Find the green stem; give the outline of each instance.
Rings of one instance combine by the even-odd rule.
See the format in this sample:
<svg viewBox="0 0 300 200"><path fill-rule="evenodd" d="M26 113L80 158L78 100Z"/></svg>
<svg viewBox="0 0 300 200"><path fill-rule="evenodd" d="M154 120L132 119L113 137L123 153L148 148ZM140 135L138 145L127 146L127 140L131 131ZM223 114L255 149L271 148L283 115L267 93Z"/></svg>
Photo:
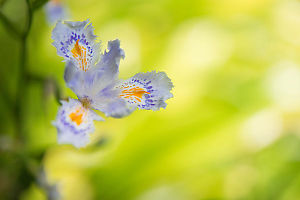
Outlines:
<svg viewBox="0 0 300 200"><path fill-rule="evenodd" d="M33 12L30 2L30 0L26 0L27 6L27 11L28 15L27 26L25 29L23 36L23 39L26 40L30 30L32 24L33 16Z"/></svg>
<svg viewBox="0 0 300 200"><path fill-rule="evenodd" d="M48 2L48 0L37 0L33 2L32 7L33 10L37 10L38 9Z"/></svg>
<svg viewBox="0 0 300 200"><path fill-rule="evenodd" d="M63 100L62 95L62 94L59 86L57 81L55 79L51 79L51 81L54 87L55 91L55 98L58 104L62 105L60 101L61 101L62 98Z"/></svg>
<svg viewBox="0 0 300 200"><path fill-rule="evenodd" d="M25 64L26 60L26 40L22 39L20 45L20 58L19 75L17 87L16 101L15 108L15 115L16 131L18 132L17 136L19 140L19 141L21 144L23 140L24 141L25 138L24 138L22 118L22 100L23 102L26 86L26 78L25 76L26 72L26 68Z"/></svg>
<svg viewBox="0 0 300 200"><path fill-rule="evenodd" d="M27 70L27 40L31 29L34 11L48 1L46 0L37 0L31 4L29 0L25 0L27 8L27 21L25 26L24 31L19 31L9 19L0 11L0 21L4 26L8 33L18 39L20 47L20 59L18 75L15 101L11 102L7 99L5 99L8 104L12 103L12 107L14 112L14 117L16 133L16 146L15 150L19 156L20 162L20 166L18 171L19 177L18 185L19 190L14 192L12 195L14 199L18 199L23 191L28 188L34 180L38 184L39 177L39 173L38 175L39 168L42 164L41 160L43 159L44 151L41 159L35 159L31 156L27 154L24 143L26 143L25 139L24 120L22 119L24 104L23 105L24 98L29 82L32 78ZM38 81L44 83L48 81L54 86L55 90L55 96L58 101L61 97L61 93L59 89L58 84L55 79L49 78L50 79L38 77ZM46 193L48 190L48 184L47 187L44 188Z"/></svg>
<svg viewBox="0 0 300 200"><path fill-rule="evenodd" d="M26 0L27 8L28 19L27 20L27 24L23 33L20 39L20 56L19 75L17 87L16 102L15 116L16 122L16 128L18 133L19 143L23 143L25 138L24 134L24 130L22 117L22 101L23 101L26 89L27 81L27 71L26 67L27 59L26 61L27 53L27 40L30 29L32 24L33 14L30 2L29 0Z"/></svg>
<svg viewBox="0 0 300 200"><path fill-rule="evenodd" d="M28 74L28 80L31 81L35 81L44 85L49 84L50 84L53 89L54 95L56 100L58 104L61 104L60 100L62 100L63 99L61 90L58 83L54 77L45 77L37 75L32 74Z"/></svg>

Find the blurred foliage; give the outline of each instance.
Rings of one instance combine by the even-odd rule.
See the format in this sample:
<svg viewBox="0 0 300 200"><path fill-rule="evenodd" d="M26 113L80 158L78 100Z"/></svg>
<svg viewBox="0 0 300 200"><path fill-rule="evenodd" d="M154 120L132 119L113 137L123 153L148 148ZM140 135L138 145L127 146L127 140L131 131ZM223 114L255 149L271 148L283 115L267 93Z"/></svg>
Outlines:
<svg viewBox="0 0 300 200"><path fill-rule="evenodd" d="M71 13L70 20L91 20L104 50L108 40L119 39L127 57L120 63L120 77L126 78L140 71L161 70L167 73L175 85L173 99L168 100L167 109L156 112L148 111L137 111L125 119L111 119L98 123L96 131L92 136L92 143L86 148L78 150L68 145L56 145L56 130L50 123L55 117L58 107L50 80L56 80L63 96L74 96L63 80L64 65L51 44L51 33L53 26L48 26L42 6L45 1L31 1L35 11L27 42L27 69L31 77L43 77L30 79L21 99L17 100L17 83L19 79L20 51L19 41L0 24L0 90L0 199L16 199L16 193L24 200L46 199L55 193L68 200L88 200L92 199L115 200L157 200L230 199L271 199L292 200L300 198L300 59L300 2L296 0L169 0L108 0L62 1ZM25 30L27 17L25 0L0 1L1 13L20 31ZM15 123L14 110L11 106L16 100L22 103L21 119L25 137L21 152L14 139L19 130Z"/></svg>

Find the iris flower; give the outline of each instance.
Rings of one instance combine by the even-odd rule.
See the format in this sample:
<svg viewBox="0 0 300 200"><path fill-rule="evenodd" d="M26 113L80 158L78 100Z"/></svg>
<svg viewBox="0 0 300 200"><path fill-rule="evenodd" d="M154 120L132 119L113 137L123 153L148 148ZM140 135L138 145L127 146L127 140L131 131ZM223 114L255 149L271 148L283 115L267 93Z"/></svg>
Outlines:
<svg viewBox="0 0 300 200"><path fill-rule="evenodd" d="M108 51L100 52L100 42L96 41L97 37L93 33L93 28L88 20L80 22L58 22L52 33L53 44L56 48L59 56L63 57L66 64L64 78L67 85L77 96L79 100L71 99L68 101L63 101L54 124L57 128L58 132L58 143L65 144L72 144L76 147L84 147L89 141L89 134L94 131L94 127L93 120L104 120L94 112L93 109L101 111L108 117L120 118L128 115L133 112L136 108L155 111L167 106L165 101L173 96L169 91L174 87L171 81L164 72L154 72L138 73L132 77L126 80L120 80L118 76L120 59L124 59L125 55L123 49L121 49L119 40L108 41Z"/></svg>
<svg viewBox="0 0 300 200"><path fill-rule="evenodd" d="M68 10L66 6L60 1L62 0L51 0L45 5L45 9L44 7L46 14L47 20L50 25L54 25L58 20L65 20L68 16Z"/></svg>

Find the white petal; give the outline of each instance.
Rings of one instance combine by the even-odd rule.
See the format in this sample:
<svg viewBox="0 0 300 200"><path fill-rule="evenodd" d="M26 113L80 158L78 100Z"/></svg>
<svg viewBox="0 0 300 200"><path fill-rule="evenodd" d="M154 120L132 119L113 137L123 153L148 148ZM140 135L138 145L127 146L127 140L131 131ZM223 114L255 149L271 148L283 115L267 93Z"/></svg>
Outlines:
<svg viewBox="0 0 300 200"><path fill-rule="evenodd" d="M171 81L164 72L157 72L153 71L151 72L143 73L139 73L129 79L124 81L116 86L123 91L120 95L121 98L128 102L128 104L137 106L141 109L152 110L159 110L162 106L162 108L166 108L166 100L174 96L169 91L174 87Z"/></svg>
<svg viewBox="0 0 300 200"><path fill-rule="evenodd" d="M96 41L96 37L93 33L93 28L91 24L87 24L90 22L88 20L80 22L75 22L63 21L65 22L58 21L52 33L52 39L54 40L53 45L56 47L58 55L62 56L64 59L64 61L69 61L73 62L76 67L81 70L86 71L97 63L99 59L100 53L100 43Z"/></svg>
<svg viewBox="0 0 300 200"><path fill-rule="evenodd" d="M119 118L127 116L133 112L136 108L136 106L129 105L127 102L122 99L121 99L116 96L114 97L105 101L106 102L102 101L101 103L94 103L93 106L95 109L99 110L104 113L105 113L106 116L109 117Z"/></svg>
<svg viewBox="0 0 300 200"><path fill-rule="evenodd" d="M96 65L97 70L105 71L106 75L109 76L117 76L119 71L119 65L121 57L123 59L125 58L125 54L123 50L123 49L120 48L120 42L117 38L116 40L110 41L108 43L108 52L104 51L106 52L101 56L101 58L100 62Z"/></svg>
<svg viewBox="0 0 300 200"><path fill-rule="evenodd" d="M73 99L69 99L69 101L62 101L62 105L59 110L56 119L53 123L54 126L56 126L58 133L57 139L59 144L71 144L78 148L86 146L89 141L89 134L94 132L94 125L93 120L102 120L102 118L93 111L87 108L83 107L80 101Z"/></svg>

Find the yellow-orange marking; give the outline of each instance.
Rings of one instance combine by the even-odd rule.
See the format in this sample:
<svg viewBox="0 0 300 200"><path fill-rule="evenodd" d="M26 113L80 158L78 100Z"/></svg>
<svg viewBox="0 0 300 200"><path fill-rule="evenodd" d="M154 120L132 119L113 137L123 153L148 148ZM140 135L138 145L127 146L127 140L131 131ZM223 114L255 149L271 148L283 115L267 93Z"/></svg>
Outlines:
<svg viewBox="0 0 300 200"><path fill-rule="evenodd" d="M78 108L75 112L73 112L69 115L70 119L78 125L80 125L82 123L83 119L82 120L83 115L82 110L81 112Z"/></svg>
<svg viewBox="0 0 300 200"><path fill-rule="evenodd" d="M75 44L72 50L71 51L73 55L73 56L77 61L79 65L82 70L87 71L88 68L87 67L86 49L84 46L79 45L79 39L78 39Z"/></svg>
<svg viewBox="0 0 300 200"><path fill-rule="evenodd" d="M119 95L124 98L131 99L133 100L133 98L140 102L141 102L141 98L142 98L144 94L150 94L150 92L148 92L141 88L137 86L135 87L134 87L130 89L126 89L121 92L123 93ZM128 88L128 86L127 86L123 88Z"/></svg>

